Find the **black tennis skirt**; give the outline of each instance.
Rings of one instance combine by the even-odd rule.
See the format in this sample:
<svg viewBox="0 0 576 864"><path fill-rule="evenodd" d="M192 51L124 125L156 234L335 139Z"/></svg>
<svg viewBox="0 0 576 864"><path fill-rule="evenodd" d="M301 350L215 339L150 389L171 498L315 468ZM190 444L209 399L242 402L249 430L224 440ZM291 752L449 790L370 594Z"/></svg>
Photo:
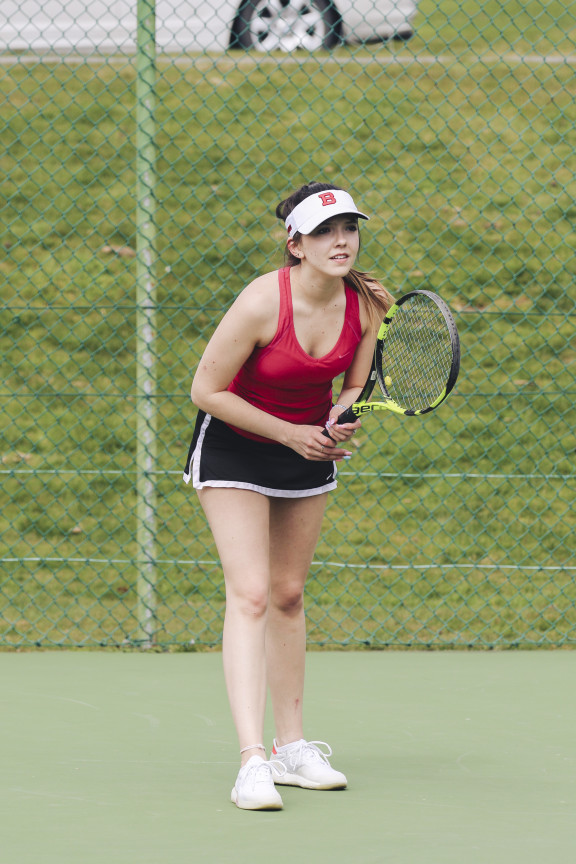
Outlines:
<svg viewBox="0 0 576 864"><path fill-rule="evenodd" d="M184 473L184 479L187 484L192 479L194 488L215 487L236 488L255 491L268 496L290 498L311 496L336 489L336 462L309 461L290 448L280 444L255 441L237 433L221 421L200 410L197 416L193 439Z"/></svg>

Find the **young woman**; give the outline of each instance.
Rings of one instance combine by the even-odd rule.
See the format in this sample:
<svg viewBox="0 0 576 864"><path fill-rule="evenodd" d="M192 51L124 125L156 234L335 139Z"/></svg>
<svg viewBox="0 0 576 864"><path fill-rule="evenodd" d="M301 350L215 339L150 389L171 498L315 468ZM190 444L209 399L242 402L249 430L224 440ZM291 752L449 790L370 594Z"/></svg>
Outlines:
<svg viewBox="0 0 576 864"><path fill-rule="evenodd" d="M213 334L195 374L190 396L198 408L193 453L185 478L192 476L221 560L227 590L223 640L223 665L231 709L240 744L241 766L231 797L243 809L281 809L282 800L274 785L292 785L313 789L345 788L347 778L329 764L330 747L304 739L302 706L304 686L306 638L303 599L304 586L320 532L328 492L336 487L336 465L352 453L344 447L361 423L336 424L337 416L357 398L370 368L378 324L393 301L383 286L353 268L360 247L358 218L366 219L348 193L329 184L313 183L303 186L278 206L275 214L284 220L288 234L286 254L287 266L257 278L241 292ZM270 691L276 731L271 761L266 761L263 731L267 686ZM332 380L343 372L345 378L335 405L332 401Z"/></svg>

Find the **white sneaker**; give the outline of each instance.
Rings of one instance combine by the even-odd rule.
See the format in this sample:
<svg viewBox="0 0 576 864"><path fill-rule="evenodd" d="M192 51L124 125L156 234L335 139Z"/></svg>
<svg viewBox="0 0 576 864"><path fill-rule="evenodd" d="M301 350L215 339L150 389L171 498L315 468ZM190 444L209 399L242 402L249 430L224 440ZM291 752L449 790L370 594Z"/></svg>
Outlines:
<svg viewBox="0 0 576 864"><path fill-rule="evenodd" d="M309 789L323 790L344 789L347 785L347 779L344 774L332 768L327 757L332 756L332 750L326 742L316 741L308 742L303 739L296 742L280 747L274 742L271 765L275 784L280 785L289 785ZM276 770L277 763L281 763L285 768L284 774ZM320 746L326 748L326 752L321 751Z"/></svg>
<svg viewBox="0 0 576 864"><path fill-rule="evenodd" d="M254 755L240 770L234 787L231 793L231 800L238 808L250 810L282 810L283 804L281 797L275 788L271 764L258 755ZM282 766L278 765L278 770L282 772Z"/></svg>

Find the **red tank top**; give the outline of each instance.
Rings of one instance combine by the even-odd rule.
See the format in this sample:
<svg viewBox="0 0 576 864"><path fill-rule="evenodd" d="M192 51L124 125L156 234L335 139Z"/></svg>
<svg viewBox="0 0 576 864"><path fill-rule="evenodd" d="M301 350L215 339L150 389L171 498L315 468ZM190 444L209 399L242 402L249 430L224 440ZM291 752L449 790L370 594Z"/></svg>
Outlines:
<svg viewBox="0 0 576 864"><path fill-rule="evenodd" d="M332 403L332 383L334 378L345 371L351 363L362 336L357 293L345 283L346 301L344 323L338 341L328 354L316 359L307 354L298 342L294 328L290 273L290 267L278 270L280 298L278 327L275 336L267 346L254 350L227 389L256 407L276 417L295 424L323 426L328 418ZM254 440L266 442L271 440L231 426L237 432Z"/></svg>

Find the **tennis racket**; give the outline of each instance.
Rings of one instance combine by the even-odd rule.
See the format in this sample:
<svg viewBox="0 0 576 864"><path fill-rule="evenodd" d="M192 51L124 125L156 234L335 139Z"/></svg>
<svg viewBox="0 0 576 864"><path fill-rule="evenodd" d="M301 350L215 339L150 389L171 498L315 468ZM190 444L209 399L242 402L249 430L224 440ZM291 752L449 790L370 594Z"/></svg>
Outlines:
<svg viewBox="0 0 576 864"><path fill-rule="evenodd" d="M426 290L416 290L405 294L391 306L379 329L371 370L365 385L356 402L342 413L337 420L338 424L348 423L372 411L388 410L401 415L413 416L427 413L438 407L447 397L455 385L460 368L460 345L457 329L449 307L436 293ZM384 398L379 401L369 401L377 380ZM327 429L324 434L330 437Z"/></svg>

